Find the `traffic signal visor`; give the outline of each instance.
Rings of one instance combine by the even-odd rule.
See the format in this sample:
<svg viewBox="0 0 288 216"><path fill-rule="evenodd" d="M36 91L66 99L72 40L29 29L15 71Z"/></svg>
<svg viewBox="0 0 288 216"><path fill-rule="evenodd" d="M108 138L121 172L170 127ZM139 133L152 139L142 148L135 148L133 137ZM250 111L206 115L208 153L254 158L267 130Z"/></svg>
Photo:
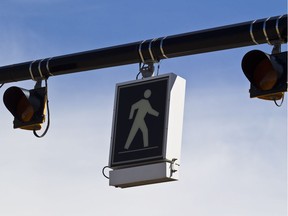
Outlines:
<svg viewBox="0 0 288 216"><path fill-rule="evenodd" d="M249 52L243 57L242 64L242 69L245 75L251 84L250 95L252 97L257 97L261 99L272 100L278 100L282 98L284 94L287 90L287 52L275 54L270 55L258 50L254 50Z"/></svg>
<svg viewBox="0 0 288 216"><path fill-rule="evenodd" d="M41 125L45 120L45 109L47 100L46 93L46 88L44 87L31 90L28 90L16 87L10 87L5 91L3 99L5 105L14 117L14 128L19 128L29 130L41 130Z"/></svg>

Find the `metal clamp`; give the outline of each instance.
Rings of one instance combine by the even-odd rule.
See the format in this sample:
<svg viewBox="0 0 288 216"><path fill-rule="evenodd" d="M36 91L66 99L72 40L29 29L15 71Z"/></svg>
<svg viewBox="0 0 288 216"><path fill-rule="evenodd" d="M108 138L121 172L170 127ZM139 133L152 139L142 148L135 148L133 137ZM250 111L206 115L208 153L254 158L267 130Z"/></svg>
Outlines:
<svg viewBox="0 0 288 216"><path fill-rule="evenodd" d="M168 59L168 58L165 53L163 48L163 44L164 38L165 40L167 36L166 36L162 38L160 42L160 49L161 53L164 58Z"/></svg>
<svg viewBox="0 0 288 216"><path fill-rule="evenodd" d="M141 73L143 78L145 78L152 77L154 74L155 67L154 66L154 62L152 61L148 62L146 62L141 64L140 62L139 67L139 73Z"/></svg>
<svg viewBox="0 0 288 216"><path fill-rule="evenodd" d="M263 32L266 40L269 45L272 45L268 37L266 30L266 22L272 17L270 17L266 19L263 24Z"/></svg>
<svg viewBox="0 0 288 216"><path fill-rule="evenodd" d="M50 72L49 63L49 61L53 58L49 58L47 59L35 60L30 63L29 68L29 72L32 80L36 81L41 80L47 79L47 77L52 76L54 75ZM38 80L37 78L38 77L33 74L33 64L37 62L38 61L37 71L38 71L39 76ZM48 71L46 73L44 69L44 73L41 68L42 67L42 63L46 62L44 61L47 61L45 65L45 69Z"/></svg>
<svg viewBox="0 0 288 216"><path fill-rule="evenodd" d="M158 38L155 38L149 42L149 49L148 47L149 52L152 62L158 62L154 57L152 51L152 42L156 41Z"/></svg>
<svg viewBox="0 0 288 216"><path fill-rule="evenodd" d="M49 63L50 61L53 57L49 58L48 57L46 64L46 69L48 73L50 76L54 76L51 72L49 67Z"/></svg>
<svg viewBox="0 0 288 216"><path fill-rule="evenodd" d="M281 40L282 41L283 40L280 33L279 26L279 20L285 15L283 15L279 17L278 18L276 21L276 28L275 26L277 34L280 41Z"/></svg>
<svg viewBox="0 0 288 216"><path fill-rule="evenodd" d="M29 70L30 74L32 80L37 81L34 76L32 71L32 67L33 63L37 60L35 60L31 62L29 66Z"/></svg>
<svg viewBox="0 0 288 216"><path fill-rule="evenodd" d="M139 55L141 59L141 61L139 65L139 72L137 76L138 79L138 75L141 73L143 78L145 78L150 77L154 75L154 71L155 69L154 64L159 62L157 58L157 57L154 56L152 49L152 43L158 40L158 38L153 38L155 39L150 40L148 47L149 55L150 53L150 58L149 60L145 60L144 56L142 52L142 45L147 41L145 40L144 40L140 43L138 51Z"/></svg>
<svg viewBox="0 0 288 216"><path fill-rule="evenodd" d="M258 20L255 20L251 23L250 28L250 35L253 42L257 45L259 44L255 39L254 35L253 34L253 24Z"/></svg>
<svg viewBox="0 0 288 216"><path fill-rule="evenodd" d="M283 37L282 39L281 34L279 28L279 22L280 20L284 15L280 16L279 16L276 21L275 28L276 34L277 32L278 39L274 40L269 39L269 37L267 31L267 23L271 18L272 17L268 17L263 23L263 25L262 29L266 42L270 45L274 45L280 43L278 42L283 43ZM258 20L254 20L250 25L250 36L253 42L257 45L259 44L256 40L253 33L253 26L257 21Z"/></svg>
<svg viewBox="0 0 288 216"><path fill-rule="evenodd" d="M42 74L41 67L41 63L42 63L44 59L43 59L39 61L38 66L38 71L42 81L43 78L44 80L43 72Z"/></svg>
<svg viewBox="0 0 288 216"><path fill-rule="evenodd" d="M144 63L145 62L142 52L142 44L147 40L143 40L139 46L138 52L140 56L142 62Z"/></svg>
<svg viewBox="0 0 288 216"><path fill-rule="evenodd" d="M174 158L170 161L168 161L170 164L170 179L172 177L173 173L177 172L179 170L175 167L177 166L180 166L180 164L176 163L176 160L178 159Z"/></svg>

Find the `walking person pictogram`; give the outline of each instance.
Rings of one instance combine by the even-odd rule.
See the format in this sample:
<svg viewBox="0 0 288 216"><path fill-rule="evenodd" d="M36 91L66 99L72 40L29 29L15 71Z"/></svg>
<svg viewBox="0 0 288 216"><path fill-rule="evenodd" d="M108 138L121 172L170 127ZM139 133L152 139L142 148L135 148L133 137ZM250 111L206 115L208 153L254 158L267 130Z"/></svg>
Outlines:
<svg viewBox="0 0 288 216"><path fill-rule="evenodd" d="M144 98L139 100L131 106L129 117L130 120L133 119L134 113L137 109L137 112L126 142L124 148L124 149L128 150L138 130L140 129L142 133L143 139L143 146L148 148L149 144L149 139L148 130L147 126L145 122L145 116L148 114L158 117L159 116L159 112L158 112L152 108L148 98L150 98L151 94L152 93L150 89L146 89L144 93Z"/></svg>

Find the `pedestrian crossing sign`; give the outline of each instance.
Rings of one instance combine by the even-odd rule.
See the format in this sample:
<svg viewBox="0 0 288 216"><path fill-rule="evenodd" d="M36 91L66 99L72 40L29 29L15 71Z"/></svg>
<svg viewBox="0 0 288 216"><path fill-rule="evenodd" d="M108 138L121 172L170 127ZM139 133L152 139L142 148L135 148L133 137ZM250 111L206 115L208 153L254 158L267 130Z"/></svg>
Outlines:
<svg viewBox="0 0 288 216"><path fill-rule="evenodd" d="M167 148L167 144L171 138L170 142L181 143L185 85L184 79L172 73L169 74L122 83L116 85L115 94L114 110L112 131L109 164L111 168L125 167L142 164L170 160L173 154L170 150L174 151L174 159L180 150L179 145L175 143L172 146L178 146L176 149L172 147Z"/></svg>

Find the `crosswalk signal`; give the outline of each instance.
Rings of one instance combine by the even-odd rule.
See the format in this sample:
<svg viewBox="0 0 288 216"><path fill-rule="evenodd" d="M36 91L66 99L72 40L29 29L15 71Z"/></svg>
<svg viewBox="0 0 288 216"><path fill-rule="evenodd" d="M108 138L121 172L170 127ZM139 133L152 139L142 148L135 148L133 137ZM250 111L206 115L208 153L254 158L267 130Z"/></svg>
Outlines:
<svg viewBox="0 0 288 216"><path fill-rule="evenodd" d="M242 69L245 75L250 82L250 99L255 97L266 100L279 100L284 98L284 92L287 92L287 52L276 53L270 54L265 53L259 50L252 50L246 54L243 58L242 63Z"/></svg>
<svg viewBox="0 0 288 216"><path fill-rule="evenodd" d="M34 89L30 90L25 89L17 87L9 87L5 92L3 98L4 104L14 117L14 129L18 128L23 129L36 131L41 129L41 125L45 120L45 112L47 100L47 91L46 87L35 87Z"/></svg>

